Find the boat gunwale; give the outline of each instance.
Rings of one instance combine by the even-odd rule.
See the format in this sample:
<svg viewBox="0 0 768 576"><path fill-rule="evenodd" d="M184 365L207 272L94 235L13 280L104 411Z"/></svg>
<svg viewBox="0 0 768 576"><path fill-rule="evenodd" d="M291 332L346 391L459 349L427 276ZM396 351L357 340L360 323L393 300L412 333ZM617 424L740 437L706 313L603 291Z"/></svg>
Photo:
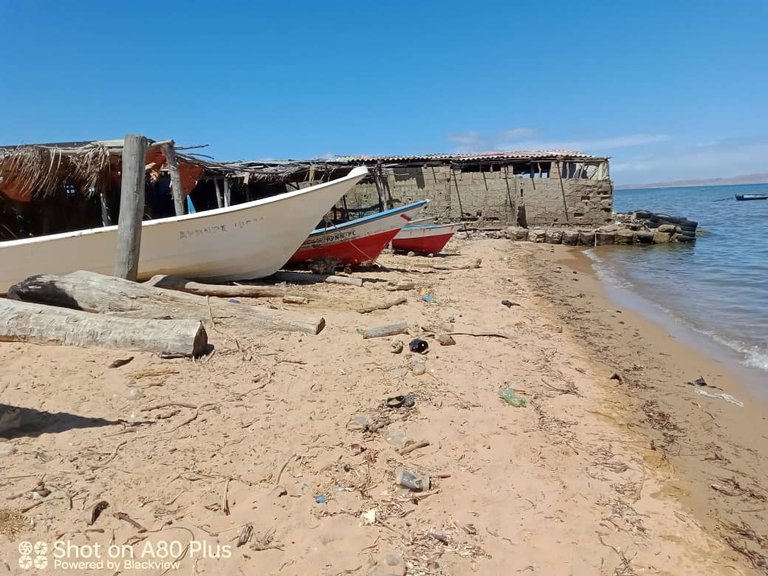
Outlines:
<svg viewBox="0 0 768 576"><path fill-rule="evenodd" d="M435 224L431 224L423 225L417 224L413 225L409 224L405 225L401 230L417 230L421 229L428 230L434 230L440 228L444 228L449 229L454 227L457 229L464 225L464 222L456 222L458 223Z"/></svg>
<svg viewBox="0 0 768 576"><path fill-rule="evenodd" d="M338 224L316 229L311 232L310 237L340 230L344 230L356 226L370 223L375 221L407 212L416 208L423 207L429 203L429 200L421 200L403 206L391 209Z"/></svg>

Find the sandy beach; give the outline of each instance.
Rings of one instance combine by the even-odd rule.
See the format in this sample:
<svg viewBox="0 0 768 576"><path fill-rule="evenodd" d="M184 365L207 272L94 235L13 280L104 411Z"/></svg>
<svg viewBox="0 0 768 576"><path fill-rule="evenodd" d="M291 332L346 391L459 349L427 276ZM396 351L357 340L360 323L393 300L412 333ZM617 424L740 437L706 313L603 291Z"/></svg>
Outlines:
<svg viewBox="0 0 768 576"><path fill-rule="evenodd" d="M164 360L146 353L0 343L0 402L21 408L21 424L0 434L0 574L222 574L341 574L742 575L767 573L768 541L764 479L768 473L768 429L763 405L729 368L670 336L665 329L609 301L588 260L578 249L497 239L453 239L444 258L383 255L377 268L352 274L367 279L363 287L324 284L291 288L310 302L291 306L276 298L241 302L320 313L328 324L318 336L295 333L244 333L204 319L215 353L201 360ZM361 329L407 321L409 334L363 340ZM398 485L395 480L398 467L430 479L419 492ZM361 315L357 309L406 295L405 304ZM505 386L525 401L523 407L507 403L498 394ZM408 342L421 337L430 344L426 354L410 353ZM46 567L20 566L21 555L45 563ZM46 544L20 555L20 542ZM436 336L448 334L456 344L441 346ZM404 281L414 284L408 291L388 290ZM131 362L113 369L110 362L132 356ZM742 407L716 396L729 393ZM396 402L387 399L407 395L414 401ZM406 349L394 354L397 339ZM688 384L702 377L707 386Z"/></svg>

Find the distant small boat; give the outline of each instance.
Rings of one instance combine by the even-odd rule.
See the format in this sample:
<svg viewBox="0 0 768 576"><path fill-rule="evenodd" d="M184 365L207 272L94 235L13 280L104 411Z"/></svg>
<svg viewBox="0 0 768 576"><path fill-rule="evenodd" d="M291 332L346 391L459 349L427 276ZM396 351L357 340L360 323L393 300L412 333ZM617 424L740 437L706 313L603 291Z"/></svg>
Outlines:
<svg viewBox="0 0 768 576"><path fill-rule="evenodd" d="M327 258L340 262L345 265L355 265L374 262L402 227L406 225L427 205L428 201L419 201L410 204L339 224L315 229L291 258L290 263L295 265L314 262Z"/></svg>
<svg viewBox="0 0 768 576"><path fill-rule="evenodd" d="M754 193L752 194L739 194L735 195L736 201L759 200L768 200L768 194Z"/></svg>
<svg viewBox="0 0 768 576"><path fill-rule="evenodd" d="M442 224L406 225L394 238L391 245L395 251L412 252L422 254L436 254L440 252L455 233L463 225L463 221L456 223Z"/></svg>

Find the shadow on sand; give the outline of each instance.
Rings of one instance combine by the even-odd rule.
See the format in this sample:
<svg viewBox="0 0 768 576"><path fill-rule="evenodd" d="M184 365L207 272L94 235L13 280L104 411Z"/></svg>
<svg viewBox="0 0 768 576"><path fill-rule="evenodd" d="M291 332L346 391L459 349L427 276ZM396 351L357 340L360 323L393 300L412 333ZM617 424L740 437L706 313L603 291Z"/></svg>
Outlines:
<svg viewBox="0 0 768 576"><path fill-rule="evenodd" d="M101 427L121 424L121 422L99 418L86 417L64 412L48 412L31 408L11 406L0 403L0 438L33 437L43 434L60 433L71 429Z"/></svg>

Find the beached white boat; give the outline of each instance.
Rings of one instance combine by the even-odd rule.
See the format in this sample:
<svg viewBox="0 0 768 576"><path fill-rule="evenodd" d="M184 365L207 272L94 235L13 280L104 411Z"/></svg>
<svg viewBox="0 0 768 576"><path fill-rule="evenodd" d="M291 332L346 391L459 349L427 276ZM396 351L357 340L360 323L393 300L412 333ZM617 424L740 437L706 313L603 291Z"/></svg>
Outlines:
<svg viewBox="0 0 768 576"><path fill-rule="evenodd" d="M222 281L259 278L273 274L283 266L336 202L369 172L365 167L358 167L342 178L307 188L233 206L197 213L142 222L139 279L146 279L158 273L205 280ZM0 294L6 293L11 285L35 274L61 274L81 269L110 275L114 272L117 238L117 226L105 227L24 239L0 242Z"/></svg>

